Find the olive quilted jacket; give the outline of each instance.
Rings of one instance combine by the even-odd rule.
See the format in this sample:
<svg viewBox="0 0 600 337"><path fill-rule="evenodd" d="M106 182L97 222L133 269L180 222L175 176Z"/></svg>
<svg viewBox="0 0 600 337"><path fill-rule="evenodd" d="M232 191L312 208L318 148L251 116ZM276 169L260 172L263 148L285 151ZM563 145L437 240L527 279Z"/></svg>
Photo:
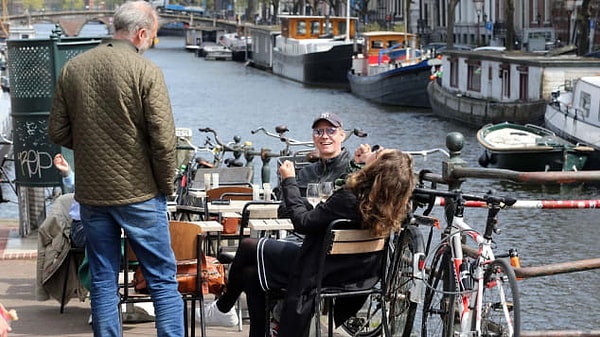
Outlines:
<svg viewBox="0 0 600 337"><path fill-rule="evenodd" d="M176 136L169 96L162 71L148 59L138 54L134 45L125 40L106 39L98 46L75 57L63 66L56 87L49 119L49 137L52 142L74 150L76 178L75 197L80 203L97 206L123 205L148 200L161 193L172 194L175 169L175 156Z"/></svg>

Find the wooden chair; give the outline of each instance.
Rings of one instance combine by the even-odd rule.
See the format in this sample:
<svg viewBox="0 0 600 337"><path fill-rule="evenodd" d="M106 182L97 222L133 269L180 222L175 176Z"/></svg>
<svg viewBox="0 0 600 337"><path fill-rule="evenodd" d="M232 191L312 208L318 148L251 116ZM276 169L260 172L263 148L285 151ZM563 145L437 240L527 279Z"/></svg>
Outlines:
<svg viewBox="0 0 600 337"><path fill-rule="evenodd" d="M314 319L317 337L321 337L321 323L320 316L323 304L327 308L328 320L328 337L333 336L334 326L334 309L333 300L337 298L360 296L367 296L373 294L382 294L382 286L378 285L384 270L385 258L381 259L383 263L379 267L379 273L375 277L370 274L363 279L354 279L348 282L341 281L335 284L323 284L328 261L328 257L336 256L332 263L340 263L344 257L352 258L364 254L381 254L387 246L387 238L383 236L374 236L369 230L353 229L352 221L345 219L339 219L329 223L317 263L317 283L315 297ZM285 298L285 290L274 289L267 292L266 320L265 325L268 335L269 329L271 309L275 301ZM350 264L349 268L355 269L361 267ZM344 274L342 270L337 274Z"/></svg>
<svg viewBox="0 0 600 337"><path fill-rule="evenodd" d="M195 316L195 311L196 307L200 307L201 319L201 336L206 336L206 328L204 322L203 312L204 296L202 290L202 278L197 275L202 275L201 267L203 232L200 225L189 222L169 221L169 228L171 239L171 246L178 264L182 261L192 261L196 263L196 276L194 279L195 285L191 290L183 291L180 284L180 292L184 301L184 310L183 312L186 329L185 336L195 336L195 329L196 325ZM150 295L134 293L130 288L129 275L131 271L129 268L130 263L124 263L124 288L120 294L121 298L119 305L124 303L149 302L151 301ZM124 261L136 261L137 259L127 240L125 238Z"/></svg>
<svg viewBox="0 0 600 337"><path fill-rule="evenodd" d="M363 254L373 254L382 253L386 247L387 237L373 235L369 230L355 229L350 229L351 220L340 219L332 222L328 227L321 251L318 263L316 296L315 307L315 320L316 336L321 337L320 321L319 316L321 312L322 300L328 309L328 336L332 337L334 329L334 309L333 300L337 298L360 296L366 296L383 292L383 287L377 285L383 274L385 263L385 259L381 258L382 264L379 269L379 273L376 280L371 279L370 282L358 282L355 280L327 285L323 284L324 274L327 264L327 258L333 256L341 256L351 258ZM365 281L374 275L365 275L365 279L360 281ZM340 263L337 259L335 263Z"/></svg>
<svg viewBox="0 0 600 337"><path fill-rule="evenodd" d="M217 200L246 200L251 201L253 198L252 188L247 186L222 186L206 191L205 205L204 207L205 213L204 218L207 220L214 220L220 223L224 226L224 230L222 233L218 233L217 242L217 246L214 251L218 253L220 245L221 239L236 239L238 234L240 219L241 217L237 214L211 213L208 204L210 201ZM213 246L213 236L206 236L207 241L206 244L208 248Z"/></svg>
<svg viewBox="0 0 600 337"><path fill-rule="evenodd" d="M237 200L252 200L253 195L252 192L252 187L237 185L232 186L221 186L217 188L206 190L206 200L210 201L218 199Z"/></svg>
<svg viewBox="0 0 600 337"><path fill-rule="evenodd" d="M222 168L202 168L198 169L192 182L192 188L197 189L205 190L204 181L204 173L219 173L219 185L245 185L250 186L253 175L253 167L224 167Z"/></svg>
<svg viewBox="0 0 600 337"><path fill-rule="evenodd" d="M236 243L228 246L221 246L218 252L217 259L224 264L228 264L232 262L235 257L238 246L242 239L249 236L250 232L248 228L249 222L252 219L266 219L277 218L277 208L279 204L278 202L266 201L250 201L244 205L240 222L240 227L238 231ZM239 299L238 300L238 330L242 331L243 316Z"/></svg>

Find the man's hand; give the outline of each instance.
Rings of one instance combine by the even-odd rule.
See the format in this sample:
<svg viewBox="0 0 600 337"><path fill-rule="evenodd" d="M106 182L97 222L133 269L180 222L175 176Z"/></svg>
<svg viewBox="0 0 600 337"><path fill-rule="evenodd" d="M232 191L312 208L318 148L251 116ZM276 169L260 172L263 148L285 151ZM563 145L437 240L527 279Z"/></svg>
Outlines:
<svg viewBox="0 0 600 337"><path fill-rule="evenodd" d="M290 160L285 160L281 165L279 168L279 172L283 180L289 177L294 177L295 175L295 168L293 162L289 161Z"/></svg>

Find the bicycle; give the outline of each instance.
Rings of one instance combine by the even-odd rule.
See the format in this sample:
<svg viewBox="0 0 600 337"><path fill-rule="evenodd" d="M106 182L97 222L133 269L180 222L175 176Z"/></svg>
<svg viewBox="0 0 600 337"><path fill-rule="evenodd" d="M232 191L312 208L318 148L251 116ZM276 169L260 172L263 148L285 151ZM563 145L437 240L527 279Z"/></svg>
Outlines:
<svg viewBox="0 0 600 337"><path fill-rule="evenodd" d="M14 194L18 196L17 190L13 180L9 177L8 173L4 167L7 161L13 161L6 154L1 161L0 168L0 184L4 184L8 185ZM5 137L4 135L0 135L0 146L12 146L13 142ZM13 202L17 201L12 201L4 198L3 190L0 186L0 203Z"/></svg>
<svg viewBox="0 0 600 337"><path fill-rule="evenodd" d="M186 165L183 165L179 168L174 181L174 194L176 205L195 206L192 198L190 195L190 187L195 177L197 170L202 167L209 168L213 166L198 155L201 152L213 152L209 147L198 147L192 144L191 141L184 137L178 137L179 140L187 144L187 146L177 146L177 150L189 150L194 151Z"/></svg>
<svg viewBox="0 0 600 337"><path fill-rule="evenodd" d="M516 199L490 195L477 196L465 194L460 191L443 192L431 189L416 188L414 197L431 201L431 198L442 197L454 204L454 214L445 231L441 241L433 251L432 260L428 267L426 286L422 313L421 336L425 337L434 336L450 337L459 336L520 336L520 302L516 276L510 263L505 259L509 254L495 254L492 236L501 232L497 226L497 216L500 210L515 203ZM477 201L486 203L489 209L483 236L464 221L465 201ZM472 239L477 245L477 249L473 252L463 247L462 236Z"/></svg>
<svg viewBox="0 0 600 337"><path fill-rule="evenodd" d="M245 152L247 147L251 144L247 143L243 143L240 136L234 136L232 142L225 144L221 141L216 131L209 127L204 128L199 128L198 131L205 133L212 133L212 140L208 135L205 140L204 146L210 149L213 155L213 167L222 167L224 164L228 167L240 167L244 165L240 159ZM225 153L230 152L233 154L233 158L224 159Z"/></svg>

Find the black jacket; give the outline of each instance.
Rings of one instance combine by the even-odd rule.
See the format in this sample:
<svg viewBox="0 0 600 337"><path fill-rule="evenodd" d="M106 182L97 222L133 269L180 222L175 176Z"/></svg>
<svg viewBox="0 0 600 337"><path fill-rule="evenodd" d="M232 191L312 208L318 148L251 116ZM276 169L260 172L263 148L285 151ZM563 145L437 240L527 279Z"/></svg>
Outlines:
<svg viewBox="0 0 600 337"><path fill-rule="evenodd" d="M336 157L328 159L324 161L320 160L304 167L298 172L297 182L301 195L304 196L305 194L307 184L312 183L316 183L329 181L334 182L339 178L347 174L350 163L352 159L348 151L343 147L341 153ZM278 210L278 218L289 218L291 214L286 204L286 200L280 195L282 202ZM307 204L308 207L308 201L304 200ZM279 189L283 189L282 185Z"/></svg>
<svg viewBox="0 0 600 337"><path fill-rule="evenodd" d="M306 235L295 263L295 267L288 283L287 295L281 316L279 335L283 337L306 336L314 307L314 298L316 286L317 259L328 224L337 219L352 219L359 226L361 218L358 209L356 196L350 191L343 188L338 190L324 203L319 204L314 210L308 211L311 206L306 205L301 195L295 178L287 178L282 183L283 197L288 206L293 224L296 232ZM366 275L373 275L366 283L374 284L377 280L377 275L380 270L382 253L364 254L359 257L350 259L346 257L335 261L331 258L327 261L323 284L337 284L355 279L364 279ZM336 323L341 323L357 312L364 302L365 297L359 298L350 298L345 301L338 301L336 307Z"/></svg>

